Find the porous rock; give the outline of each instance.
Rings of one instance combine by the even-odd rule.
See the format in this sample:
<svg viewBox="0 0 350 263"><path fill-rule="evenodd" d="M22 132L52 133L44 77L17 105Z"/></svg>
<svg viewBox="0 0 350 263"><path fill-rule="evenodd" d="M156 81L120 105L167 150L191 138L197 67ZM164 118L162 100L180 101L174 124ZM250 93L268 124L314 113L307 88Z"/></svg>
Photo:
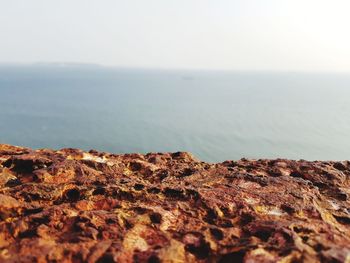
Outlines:
<svg viewBox="0 0 350 263"><path fill-rule="evenodd" d="M64 149L57 151L45 149L37 150L0 144L0 262L306 262L350 262L350 167L349 162L294 161L281 159L273 160L249 160L245 159L214 164L201 162L188 153L160 153L119 155L95 151L86 152L75 149Z"/></svg>

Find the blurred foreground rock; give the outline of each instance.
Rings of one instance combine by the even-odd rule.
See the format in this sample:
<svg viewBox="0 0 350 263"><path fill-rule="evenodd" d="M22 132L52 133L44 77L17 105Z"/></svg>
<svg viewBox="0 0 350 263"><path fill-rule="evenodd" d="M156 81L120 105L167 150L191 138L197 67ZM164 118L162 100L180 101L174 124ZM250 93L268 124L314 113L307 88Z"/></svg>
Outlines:
<svg viewBox="0 0 350 263"><path fill-rule="evenodd" d="M171 153L129 154L119 155L94 151L86 152L77 149L47 150L34 150L6 145L0 145L0 262L350 262L350 162L314 162L282 160L243 160L211 164L199 161L187 153Z"/></svg>

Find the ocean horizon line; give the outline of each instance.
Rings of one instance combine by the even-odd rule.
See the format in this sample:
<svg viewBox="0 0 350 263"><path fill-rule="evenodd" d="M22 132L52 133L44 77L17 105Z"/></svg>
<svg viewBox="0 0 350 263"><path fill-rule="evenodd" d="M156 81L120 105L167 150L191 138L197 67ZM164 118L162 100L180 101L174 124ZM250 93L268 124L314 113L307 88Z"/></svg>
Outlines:
<svg viewBox="0 0 350 263"><path fill-rule="evenodd" d="M95 69L115 70L128 71L171 72L182 72L205 73L216 73L233 74L237 73L242 74L293 74L318 75L320 74L339 75L350 75L350 71L326 70L317 70L277 69L235 69L213 68L187 68L165 67L132 66L118 65L108 65L96 63L83 62L65 61L59 62L61 61L43 62L0 62L0 68L6 67L21 68L19 67L30 68L38 68L43 67L50 68L66 68Z"/></svg>

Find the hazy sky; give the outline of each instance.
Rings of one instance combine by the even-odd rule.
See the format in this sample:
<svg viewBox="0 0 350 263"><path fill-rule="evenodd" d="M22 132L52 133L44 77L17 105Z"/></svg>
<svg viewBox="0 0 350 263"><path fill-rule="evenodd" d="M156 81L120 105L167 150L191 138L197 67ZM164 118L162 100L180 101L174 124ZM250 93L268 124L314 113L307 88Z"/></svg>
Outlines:
<svg viewBox="0 0 350 263"><path fill-rule="evenodd" d="M350 1L344 0L120 0L0 0L0 63L66 62L95 63L107 65L134 67L206 69L268 70L350 71Z"/></svg>

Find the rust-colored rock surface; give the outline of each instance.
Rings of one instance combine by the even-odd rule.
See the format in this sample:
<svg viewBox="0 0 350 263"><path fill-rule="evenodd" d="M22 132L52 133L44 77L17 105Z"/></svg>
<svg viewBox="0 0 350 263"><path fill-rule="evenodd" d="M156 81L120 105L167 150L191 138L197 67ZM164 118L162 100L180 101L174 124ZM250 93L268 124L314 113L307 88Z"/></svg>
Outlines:
<svg viewBox="0 0 350 263"><path fill-rule="evenodd" d="M316 162L283 160L243 160L211 164L199 161L187 153L171 153L129 154L119 155L94 151L86 152L77 149L47 150L34 150L6 145L0 145L0 262L350 262L350 162Z"/></svg>

